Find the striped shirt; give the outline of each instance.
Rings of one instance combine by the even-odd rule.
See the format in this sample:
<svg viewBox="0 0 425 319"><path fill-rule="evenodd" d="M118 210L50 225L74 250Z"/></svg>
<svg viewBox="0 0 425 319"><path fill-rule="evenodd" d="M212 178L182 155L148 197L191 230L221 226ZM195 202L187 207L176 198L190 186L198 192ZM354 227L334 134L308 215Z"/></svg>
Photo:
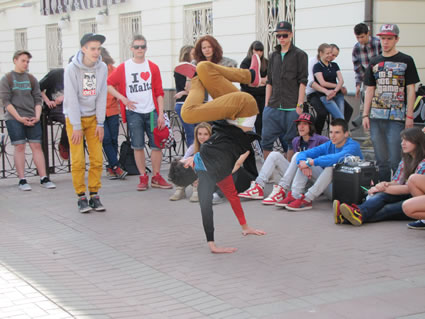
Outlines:
<svg viewBox="0 0 425 319"><path fill-rule="evenodd" d="M355 73L355 77L356 87L362 84L364 80L365 71L369 65L371 59L376 56L380 55L382 51L381 44L379 39L375 37L369 37L369 42L365 45L361 45L358 41L355 45L352 52L352 59Z"/></svg>

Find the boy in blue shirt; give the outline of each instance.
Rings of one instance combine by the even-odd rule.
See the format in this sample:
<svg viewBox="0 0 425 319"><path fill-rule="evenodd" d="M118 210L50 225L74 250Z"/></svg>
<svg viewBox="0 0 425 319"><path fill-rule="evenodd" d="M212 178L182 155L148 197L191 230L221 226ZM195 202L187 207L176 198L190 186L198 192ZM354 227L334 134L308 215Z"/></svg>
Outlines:
<svg viewBox="0 0 425 319"><path fill-rule="evenodd" d="M293 198L285 208L296 211L312 209L312 201L318 197L324 192L330 199L331 195L331 186L333 165L341 161L347 156L358 156L363 159L359 143L349 138L348 123L343 119L334 119L330 125L330 141L308 150L299 153L297 159L298 169L292 185L291 195ZM314 183L304 195L303 192L309 179L313 179Z"/></svg>

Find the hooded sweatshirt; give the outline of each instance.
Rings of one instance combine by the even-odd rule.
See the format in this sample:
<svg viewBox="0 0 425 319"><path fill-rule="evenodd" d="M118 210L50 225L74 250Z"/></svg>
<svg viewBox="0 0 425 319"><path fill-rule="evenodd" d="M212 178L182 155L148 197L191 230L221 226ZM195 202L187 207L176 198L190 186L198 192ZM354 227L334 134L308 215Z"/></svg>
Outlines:
<svg viewBox="0 0 425 319"><path fill-rule="evenodd" d="M96 115L97 125L103 127L106 111L107 89L107 76L108 72L106 64L102 62L100 55L97 62L91 68L83 64L83 53L80 49L70 63L65 67L64 84L64 100L63 105L64 113L72 125L74 130L81 130L81 117L88 117Z"/></svg>

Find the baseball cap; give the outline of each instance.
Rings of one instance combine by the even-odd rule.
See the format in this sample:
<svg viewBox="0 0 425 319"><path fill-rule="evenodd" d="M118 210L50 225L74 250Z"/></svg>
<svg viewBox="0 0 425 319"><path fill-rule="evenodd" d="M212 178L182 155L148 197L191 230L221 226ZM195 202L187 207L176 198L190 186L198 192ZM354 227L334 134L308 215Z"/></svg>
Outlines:
<svg viewBox="0 0 425 319"><path fill-rule="evenodd" d="M80 41L81 48L82 47L88 42L93 41L98 41L102 44L103 44L106 38L103 35L94 33L88 33L84 34Z"/></svg>
<svg viewBox="0 0 425 319"><path fill-rule="evenodd" d="M157 147L161 149L165 148L169 135L169 130L167 126L166 126L161 130L159 130L158 127L155 127L153 131L154 138L154 142Z"/></svg>
<svg viewBox="0 0 425 319"><path fill-rule="evenodd" d="M298 118L298 119L293 122L306 122L312 124L314 124L315 119L314 118L311 114L307 113L301 113Z"/></svg>
<svg viewBox="0 0 425 319"><path fill-rule="evenodd" d="M377 35L379 36L386 35L395 36L399 36L399 27L395 24L385 24L381 26L380 31Z"/></svg>
<svg viewBox="0 0 425 319"><path fill-rule="evenodd" d="M287 31L292 32L292 27L291 23L290 23L286 21L279 21L274 32L283 31Z"/></svg>

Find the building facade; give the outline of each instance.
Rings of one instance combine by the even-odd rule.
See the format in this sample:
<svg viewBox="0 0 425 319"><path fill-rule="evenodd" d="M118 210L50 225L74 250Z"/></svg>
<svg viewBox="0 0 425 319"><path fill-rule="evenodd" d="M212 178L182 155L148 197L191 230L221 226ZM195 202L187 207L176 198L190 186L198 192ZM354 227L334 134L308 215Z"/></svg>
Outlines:
<svg viewBox="0 0 425 319"><path fill-rule="evenodd" d="M372 2L373 13L371 22L376 31L382 23L398 23L401 30L399 49L414 57L423 79L425 74L425 45L422 37L418 37L425 29L425 23L420 13L425 11L425 0L377 0L373 1L357 0L199 0L54 0L27 1L21 0L0 0L0 76L9 71L13 66L11 58L16 49L26 48L34 55L29 70L39 79L50 69L64 66L68 60L79 48L79 39L85 32L96 32L104 34L107 39L104 45L112 55L117 64L130 57L129 45L133 34L141 33L147 38L148 44L147 56L160 66L165 89L174 87L173 70L178 61L179 50L182 45L194 43L199 36L206 34L213 34L222 45L225 56L242 61L251 42L258 39L264 43L267 51L271 51L275 43L273 32L277 21L284 19L291 21L295 28L295 44L306 51L310 56L314 55L319 44L324 42L335 43L342 49L337 61L342 69L345 81L350 92L354 92L354 74L352 70L351 51L356 41L353 32L354 25L365 20L365 7Z"/></svg>

